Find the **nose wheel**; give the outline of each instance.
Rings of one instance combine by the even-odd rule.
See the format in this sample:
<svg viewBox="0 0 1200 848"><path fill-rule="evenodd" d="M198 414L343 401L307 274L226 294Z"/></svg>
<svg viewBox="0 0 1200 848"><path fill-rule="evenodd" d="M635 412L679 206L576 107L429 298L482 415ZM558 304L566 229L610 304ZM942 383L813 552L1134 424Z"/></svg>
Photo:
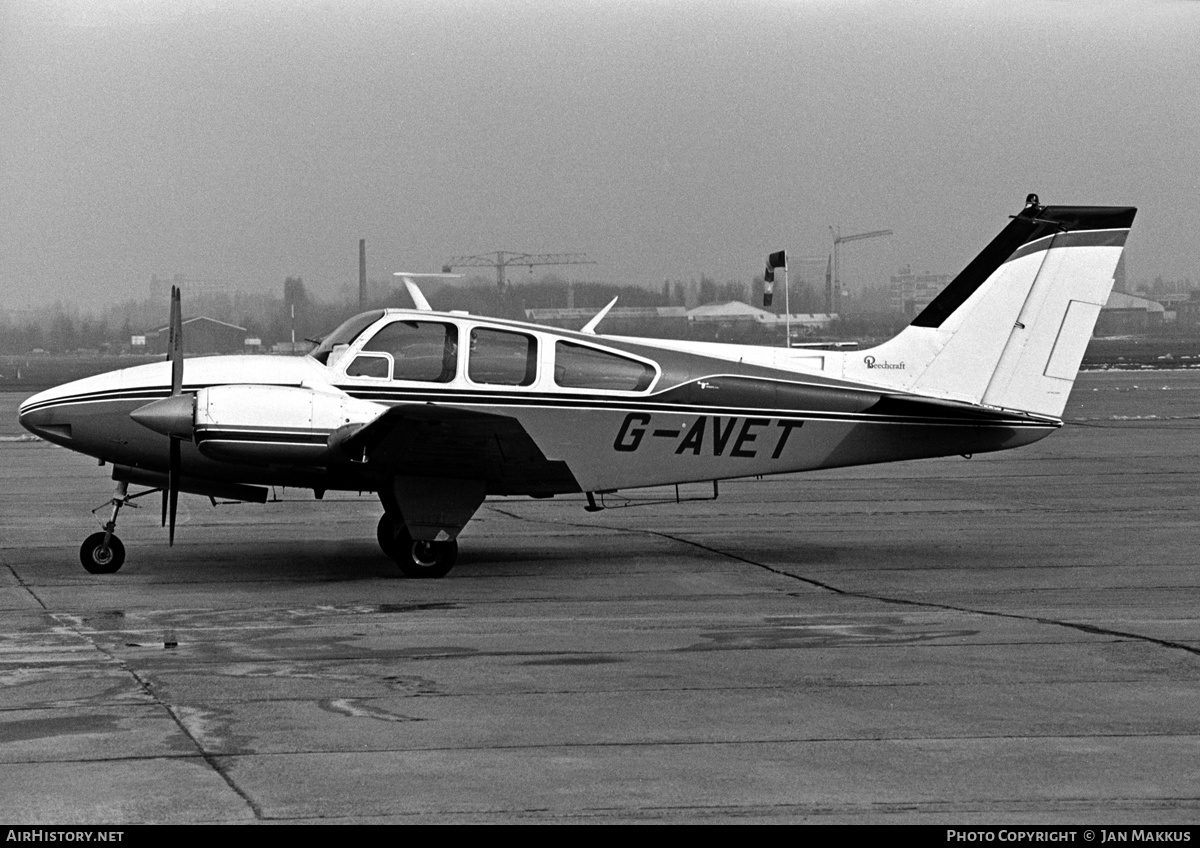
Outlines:
<svg viewBox="0 0 1200 848"><path fill-rule="evenodd" d="M80 559L85 570L93 574L111 574L119 570L125 561L125 549L120 539L109 531L100 531L87 537L80 549Z"/></svg>
<svg viewBox="0 0 1200 848"><path fill-rule="evenodd" d="M85 571L94 574L109 574L117 572L122 566L125 560L125 547L115 533L117 518L121 508L125 506L136 507L135 499L160 490L150 489L131 496L128 492L128 481L117 481L116 491L109 503L96 508L93 514L111 505L112 510L110 519L103 524L103 530L92 534L86 538L80 549L80 559Z"/></svg>
<svg viewBox="0 0 1200 848"><path fill-rule="evenodd" d="M413 539L405 524L386 513L380 519L377 529L377 540L383 552L396 562L401 572L409 578L442 578L452 569L457 557L458 548L456 540L442 541L422 541Z"/></svg>
<svg viewBox="0 0 1200 848"><path fill-rule="evenodd" d="M112 511L110 520L103 525L104 529L87 537L80 549L80 560L85 570L93 574L111 574L119 570L124 563L125 553L123 544L115 534L116 521L121 507L128 504L132 499L128 494L128 482L119 481L111 501Z"/></svg>

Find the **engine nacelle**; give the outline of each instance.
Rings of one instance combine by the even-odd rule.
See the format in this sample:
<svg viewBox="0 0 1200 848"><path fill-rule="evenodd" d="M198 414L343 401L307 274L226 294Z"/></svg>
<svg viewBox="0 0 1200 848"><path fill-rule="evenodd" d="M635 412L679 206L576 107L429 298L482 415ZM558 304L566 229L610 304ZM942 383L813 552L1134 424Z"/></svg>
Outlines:
<svg viewBox="0 0 1200 848"><path fill-rule="evenodd" d="M382 405L354 399L347 395L301 387L262 385L222 385L199 390L196 396L194 438L200 452L211 458L223 461L259 465L324 465L327 459L329 436L341 427L370 421L386 408Z"/></svg>

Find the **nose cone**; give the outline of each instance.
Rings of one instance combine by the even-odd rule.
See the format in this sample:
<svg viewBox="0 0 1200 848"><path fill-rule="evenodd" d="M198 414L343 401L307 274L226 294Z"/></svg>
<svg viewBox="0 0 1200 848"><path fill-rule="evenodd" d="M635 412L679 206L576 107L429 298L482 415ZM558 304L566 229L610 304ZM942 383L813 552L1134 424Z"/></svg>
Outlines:
<svg viewBox="0 0 1200 848"><path fill-rule="evenodd" d="M190 440L193 432L195 396L190 394L169 397L150 403L131 412L130 417L139 424L164 435Z"/></svg>

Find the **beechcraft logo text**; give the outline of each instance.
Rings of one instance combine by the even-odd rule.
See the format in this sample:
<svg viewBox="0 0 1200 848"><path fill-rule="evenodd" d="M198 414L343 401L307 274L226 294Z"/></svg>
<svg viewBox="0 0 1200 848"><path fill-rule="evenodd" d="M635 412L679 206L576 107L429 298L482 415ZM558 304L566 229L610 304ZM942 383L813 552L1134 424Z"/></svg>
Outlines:
<svg viewBox="0 0 1200 848"><path fill-rule="evenodd" d="M891 369L902 370L906 368L905 363L895 363L884 361L877 361L874 356L865 356L864 361L868 369Z"/></svg>

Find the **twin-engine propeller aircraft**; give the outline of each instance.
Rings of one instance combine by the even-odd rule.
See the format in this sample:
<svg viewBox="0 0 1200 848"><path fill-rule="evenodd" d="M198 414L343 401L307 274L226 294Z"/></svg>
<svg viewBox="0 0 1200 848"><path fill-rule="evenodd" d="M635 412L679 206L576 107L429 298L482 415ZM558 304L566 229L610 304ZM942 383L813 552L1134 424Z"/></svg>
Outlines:
<svg viewBox="0 0 1200 848"><path fill-rule="evenodd" d="M896 338L869 350L831 351L598 335L599 314L579 332L432 310L409 275L403 275L418 308L371 311L346 320L305 357L219 356L183 360L179 292L173 293L169 360L68 383L30 398L19 408L22 425L47 440L113 464L112 518L82 545L81 560L90 573L109 573L121 568L125 550L114 533L118 511L137 496L163 491L163 519L173 539L178 492L264 503L270 486L306 487L320 499L327 490L377 491L384 510L376 531L380 546L409 577L443 577L456 561L458 536L486 497L585 494L592 509L598 492L1008 449L1035 442L1056 429L1135 215L1135 208L1044 206L1031 194L1024 209ZM131 496L130 484L150 488Z"/></svg>

